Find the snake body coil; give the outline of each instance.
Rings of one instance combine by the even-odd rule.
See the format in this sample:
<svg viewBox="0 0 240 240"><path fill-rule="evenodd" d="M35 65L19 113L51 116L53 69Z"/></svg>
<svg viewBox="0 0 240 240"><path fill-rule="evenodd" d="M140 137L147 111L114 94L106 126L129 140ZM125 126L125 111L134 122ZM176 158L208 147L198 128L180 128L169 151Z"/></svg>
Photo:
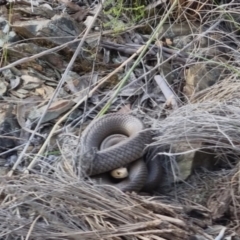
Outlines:
<svg viewBox="0 0 240 240"><path fill-rule="evenodd" d="M84 153L90 151L93 149L97 150L90 168L88 170L88 175L91 176L99 175L108 183L114 185L108 181L106 177L106 173L112 170L128 165L130 166L130 173L128 179L121 182L115 185L117 187L124 191L132 191L130 190L138 191L142 189L146 182L148 177L146 166L142 159L146 145L151 143L152 137L150 131L144 131L144 126L140 120L130 115L120 114L108 114L102 117L101 117L96 120L91 122L85 130L82 139ZM120 134L126 136L126 139L122 140L118 143L105 149L101 149L102 142L108 137L116 134ZM154 168L153 171L157 171Z"/></svg>

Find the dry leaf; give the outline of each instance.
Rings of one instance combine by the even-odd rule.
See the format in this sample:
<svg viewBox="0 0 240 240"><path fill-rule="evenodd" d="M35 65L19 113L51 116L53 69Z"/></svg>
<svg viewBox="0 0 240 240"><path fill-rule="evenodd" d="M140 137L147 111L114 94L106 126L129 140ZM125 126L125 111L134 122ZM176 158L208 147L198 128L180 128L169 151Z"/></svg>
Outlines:
<svg viewBox="0 0 240 240"><path fill-rule="evenodd" d="M58 117L63 113L70 109L74 104L74 102L70 100L59 100L55 102L49 107L49 108L42 121L42 123L50 121L57 118ZM29 114L29 118L32 122L33 121L41 117L44 112L46 108L46 106L43 106L43 107L36 109L31 110Z"/></svg>
<svg viewBox="0 0 240 240"><path fill-rule="evenodd" d="M131 109L131 105L129 104L122 106L120 110L116 112L119 113L126 114L130 113Z"/></svg>
<svg viewBox="0 0 240 240"><path fill-rule="evenodd" d="M42 96L44 100L45 99L48 99L52 96L54 92L54 88L50 86L47 86L43 84L41 88L36 89L35 92L39 94L38 95Z"/></svg>
<svg viewBox="0 0 240 240"><path fill-rule="evenodd" d="M34 91L39 95L43 97L45 96L45 92L43 88L39 88Z"/></svg>
<svg viewBox="0 0 240 240"><path fill-rule="evenodd" d="M21 77L22 81L23 79L23 87L21 88L28 90L36 89L37 88L41 86L43 82L43 80L42 82L39 78L30 76L31 75L24 75L22 76Z"/></svg>
<svg viewBox="0 0 240 240"><path fill-rule="evenodd" d="M16 76L15 78L10 79L10 83L11 89L12 90L16 88L20 85L21 81L20 77Z"/></svg>
<svg viewBox="0 0 240 240"><path fill-rule="evenodd" d="M28 97L30 94L30 92L24 89L19 89L16 91L9 91L12 95L18 98L22 99Z"/></svg>

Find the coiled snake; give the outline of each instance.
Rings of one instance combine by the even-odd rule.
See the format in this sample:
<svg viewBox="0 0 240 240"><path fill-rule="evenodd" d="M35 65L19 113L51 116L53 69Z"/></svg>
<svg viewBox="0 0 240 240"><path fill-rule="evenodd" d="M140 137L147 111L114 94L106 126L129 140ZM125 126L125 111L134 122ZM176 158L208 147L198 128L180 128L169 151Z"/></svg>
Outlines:
<svg viewBox="0 0 240 240"><path fill-rule="evenodd" d="M87 171L88 175L101 179L103 183L110 184L115 186L123 191L139 191L142 189L150 189L154 187L159 183L161 175L161 167L158 161L151 161L146 165L145 161L143 160L144 150L147 144L151 143L152 140L151 131L144 131L144 127L142 122L134 116L125 114L108 114L93 121L92 121L84 131L82 138L82 144L84 152L87 152L96 149L96 153L90 168ZM129 170L129 176L125 179L118 183L111 182L108 172L123 166L128 166ZM104 141L110 136L116 136L109 146L109 141L104 147Z"/></svg>

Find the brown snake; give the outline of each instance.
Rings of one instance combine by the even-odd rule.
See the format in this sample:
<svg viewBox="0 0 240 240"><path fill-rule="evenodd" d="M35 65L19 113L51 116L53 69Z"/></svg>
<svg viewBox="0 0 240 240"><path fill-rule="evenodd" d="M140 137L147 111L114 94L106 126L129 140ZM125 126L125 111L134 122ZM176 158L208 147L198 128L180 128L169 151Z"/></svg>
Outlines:
<svg viewBox="0 0 240 240"><path fill-rule="evenodd" d="M82 139L84 153L96 148L96 152L91 166L87 172L89 176L97 176L101 178L104 183L114 185L118 188L124 191L139 191L145 186L148 181L151 184L155 184L159 181L160 169L159 163L152 161L153 164L150 164L150 173L143 159L144 151L146 145L151 143L152 140L151 131L143 131L144 129L143 123L138 119L132 115L120 114L108 114L91 122L85 130ZM122 167L123 166L128 166L130 170L129 176L119 183L112 183L106 173L115 169ZM104 140L111 135L119 135L126 136L107 147L102 147Z"/></svg>

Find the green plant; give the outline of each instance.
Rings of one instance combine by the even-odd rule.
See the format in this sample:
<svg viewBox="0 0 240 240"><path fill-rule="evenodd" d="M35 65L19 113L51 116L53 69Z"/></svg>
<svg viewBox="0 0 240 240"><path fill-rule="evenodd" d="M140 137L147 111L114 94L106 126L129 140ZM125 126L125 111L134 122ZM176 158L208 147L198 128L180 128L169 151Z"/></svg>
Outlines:
<svg viewBox="0 0 240 240"><path fill-rule="evenodd" d="M145 6L141 4L141 0L136 0L129 4L123 2L125 1L121 0L115 2L112 0L107 0L105 3L105 7L104 14L107 15L110 20L108 23L103 24L104 27L108 27L117 32L125 29L125 28L134 24L143 18L144 16L145 11L144 10ZM125 18L126 21L121 21Z"/></svg>

